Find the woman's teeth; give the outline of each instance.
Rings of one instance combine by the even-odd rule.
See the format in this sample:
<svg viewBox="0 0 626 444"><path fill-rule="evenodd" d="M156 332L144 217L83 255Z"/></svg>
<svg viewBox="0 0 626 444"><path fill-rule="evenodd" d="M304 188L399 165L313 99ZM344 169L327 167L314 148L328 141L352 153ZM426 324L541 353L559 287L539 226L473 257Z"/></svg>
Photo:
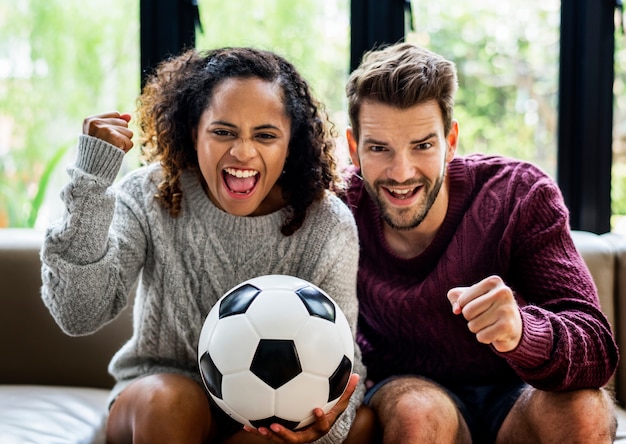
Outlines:
<svg viewBox="0 0 626 444"><path fill-rule="evenodd" d="M258 173L258 171L252 170L245 170L230 168L226 168L225 170L228 174L238 178L246 178L256 176Z"/></svg>

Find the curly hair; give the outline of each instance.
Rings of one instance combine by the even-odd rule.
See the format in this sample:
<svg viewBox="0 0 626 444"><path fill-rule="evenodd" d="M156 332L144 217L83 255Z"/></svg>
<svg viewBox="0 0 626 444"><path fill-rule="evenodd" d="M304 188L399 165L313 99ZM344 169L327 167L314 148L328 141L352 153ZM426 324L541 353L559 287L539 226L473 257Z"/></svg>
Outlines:
<svg viewBox="0 0 626 444"><path fill-rule="evenodd" d="M185 169L196 171L204 187L206 183L200 171L193 136L203 113L211 104L215 87L225 80L232 78L257 78L280 85L286 112L291 122L290 143L283 173L277 183L281 188L290 211L280 230L286 237L292 234L303 224L307 209L313 202L322 198L326 190L338 189L340 181L338 176L334 142L335 132L322 104L314 97L308 84L291 63L273 52L251 48L227 47L201 52L192 49L162 62L148 78L137 102L137 116L143 159L148 162L159 161L164 171L163 181L159 185L159 193L155 196L174 218L180 214L182 202L181 175Z"/></svg>

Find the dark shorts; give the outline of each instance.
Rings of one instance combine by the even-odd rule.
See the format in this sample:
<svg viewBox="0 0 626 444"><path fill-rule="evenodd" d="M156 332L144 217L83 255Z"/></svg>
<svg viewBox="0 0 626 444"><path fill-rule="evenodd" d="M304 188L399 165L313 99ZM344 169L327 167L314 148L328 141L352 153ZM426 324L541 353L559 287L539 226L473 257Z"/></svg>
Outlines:
<svg viewBox="0 0 626 444"><path fill-rule="evenodd" d="M243 430L243 425L226 413L211 399L209 399L212 417L213 415L213 420L217 426L217 442L222 442L233 436L235 434ZM211 397L207 394L209 398Z"/></svg>
<svg viewBox="0 0 626 444"><path fill-rule="evenodd" d="M470 430L473 442L477 444L490 444L495 442L499 430L507 415L522 392L528 385L521 381L514 381L507 383L480 385L442 385L434 381L430 381L442 388L452 398L466 422ZM374 394L384 385L393 380L404 376L393 376L376 384L367 390L364 400L364 404L369 404Z"/></svg>

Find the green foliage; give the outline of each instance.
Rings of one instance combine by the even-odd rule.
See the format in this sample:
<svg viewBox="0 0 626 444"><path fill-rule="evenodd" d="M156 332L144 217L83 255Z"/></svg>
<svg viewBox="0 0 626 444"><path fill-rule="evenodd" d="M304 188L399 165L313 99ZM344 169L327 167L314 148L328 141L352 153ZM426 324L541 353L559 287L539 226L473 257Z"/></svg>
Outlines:
<svg viewBox="0 0 626 444"><path fill-rule="evenodd" d="M140 76L139 55L139 3L122 0L24 0L0 4L0 226L20 227L42 225L60 213L58 191L67 180L63 166L72 161L74 143L84 117L114 109L132 111L139 91ZM274 50L288 57L311 83L316 94L326 103L334 121L341 122L345 113L343 86L347 77L349 33L348 0L303 0L296 3L290 0L254 0L224 2L213 0L200 1L204 33L197 38L199 48L232 45L248 45ZM136 156L130 155L122 174L137 164ZM47 200L55 203L46 205Z"/></svg>
<svg viewBox="0 0 626 444"><path fill-rule="evenodd" d="M614 164L612 171L612 210L613 214L626 215L626 164L621 163L619 164Z"/></svg>
<svg viewBox="0 0 626 444"><path fill-rule="evenodd" d="M614 136L613 153L612 186L611 198L612 204L612 213L615 215L621 215L621 218L615 217L611 224L614 230L621 219L622 227L626 228L626 37L619 30L616 34L615 62L614 103Z"/></svg>
<svg viewBox="0 0 626 444"><path fill-rule="evenodd" d="M347 79L349 67L349 4L347 0L252 0L240 1L204 0L199 3L203 32L197 35L196 48L205 49L227 46L250 46L274 51L284 56L293 63L309 82L318 98L325 104L334 122L343 129L347 122L345 111L346 107L344 88Z"/></svg>
<svg viewBox="0 0 626 444"><path fill-rule="evenodd" d="M529 0L525 3L484 0L463 3L462 7L452 0L436 2L413 2L415 30L407 39L429 48L455 62L458 70L459 88L456 99L455 115L460 127L460 153L478 152L504 155L532 161L554 177L556 172L556 137L560 0Z"/></svg>
<svg viewBox="0 0 626 444"><path fill-rule="evenodd" d="M54 172L56 167L63 157L69 146L63 146L56 150L56 151L52 157L47 163L44 170L41 174L36 194L32 201L27 221L27 227L34 227L40 209L43 203L48 185Z"/></svg>
<svg viewBox="0 0 626 444"><path fill-rule="evenodd" d="M71 162L83 117L115 109L132 112L139 89L139 2L122 0L25 0L0 2L0 228L45 225L59 210L58 192L67 179L64 166ZM528 0L524 2L504 2L500 0L476 0L460 4L451 0L413 2L415 30L406 38L456 61L460 84L455 115L460 124L460 153L478 152L503 154L532 161L552 175L556 174L556 139L560 0ZM202 49L224 46L252 46L273 50L289 58L310 82L316 95L325 103L340 136L347 123L344 87L349 70L349 0L200 0L199 5L204 32L197 35L197 48ZM616 134L612 191L613 213L626 214L626 41L618 32L616 40L615 120ZM137 164L136 156L129 156L122 174Z"/></svg>
<svg viewBox="0 0 626 444"><path fill-rule="evenodd" d="M89 115L115 109L132 110L139 86L138 6L121 0L103 1L59 0L32 0L8 3L0 7L0 61L5 69L0 72L0 226L31 227L36 225L39 212L47 197L49 187L58 187L67 180L61 164L70 162L66 155L72 154L69 148L80 132L82 120Z"/></svg>

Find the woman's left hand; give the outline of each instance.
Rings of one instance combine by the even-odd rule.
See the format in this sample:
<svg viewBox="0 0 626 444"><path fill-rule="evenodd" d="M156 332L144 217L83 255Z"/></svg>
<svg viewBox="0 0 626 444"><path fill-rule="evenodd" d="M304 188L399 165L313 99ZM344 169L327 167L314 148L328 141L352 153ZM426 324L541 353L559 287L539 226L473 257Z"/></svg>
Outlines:
<svg viewBox="0 0 626 444"><path fill-rule="evenodd" d="M290 430L279 424L272 424L269 428L261 427L257 429L248 426L244 426L244 430L270 441L281 443L295 444L300 443L310 443L326 435L340 414L347 408L350 398L355 390L359 380L359 375L355 373L351 375L346 389L336 405L325 414L321 408L316 408L313 412L316 418L314 423L302 429L294 431Z"/></svg>

